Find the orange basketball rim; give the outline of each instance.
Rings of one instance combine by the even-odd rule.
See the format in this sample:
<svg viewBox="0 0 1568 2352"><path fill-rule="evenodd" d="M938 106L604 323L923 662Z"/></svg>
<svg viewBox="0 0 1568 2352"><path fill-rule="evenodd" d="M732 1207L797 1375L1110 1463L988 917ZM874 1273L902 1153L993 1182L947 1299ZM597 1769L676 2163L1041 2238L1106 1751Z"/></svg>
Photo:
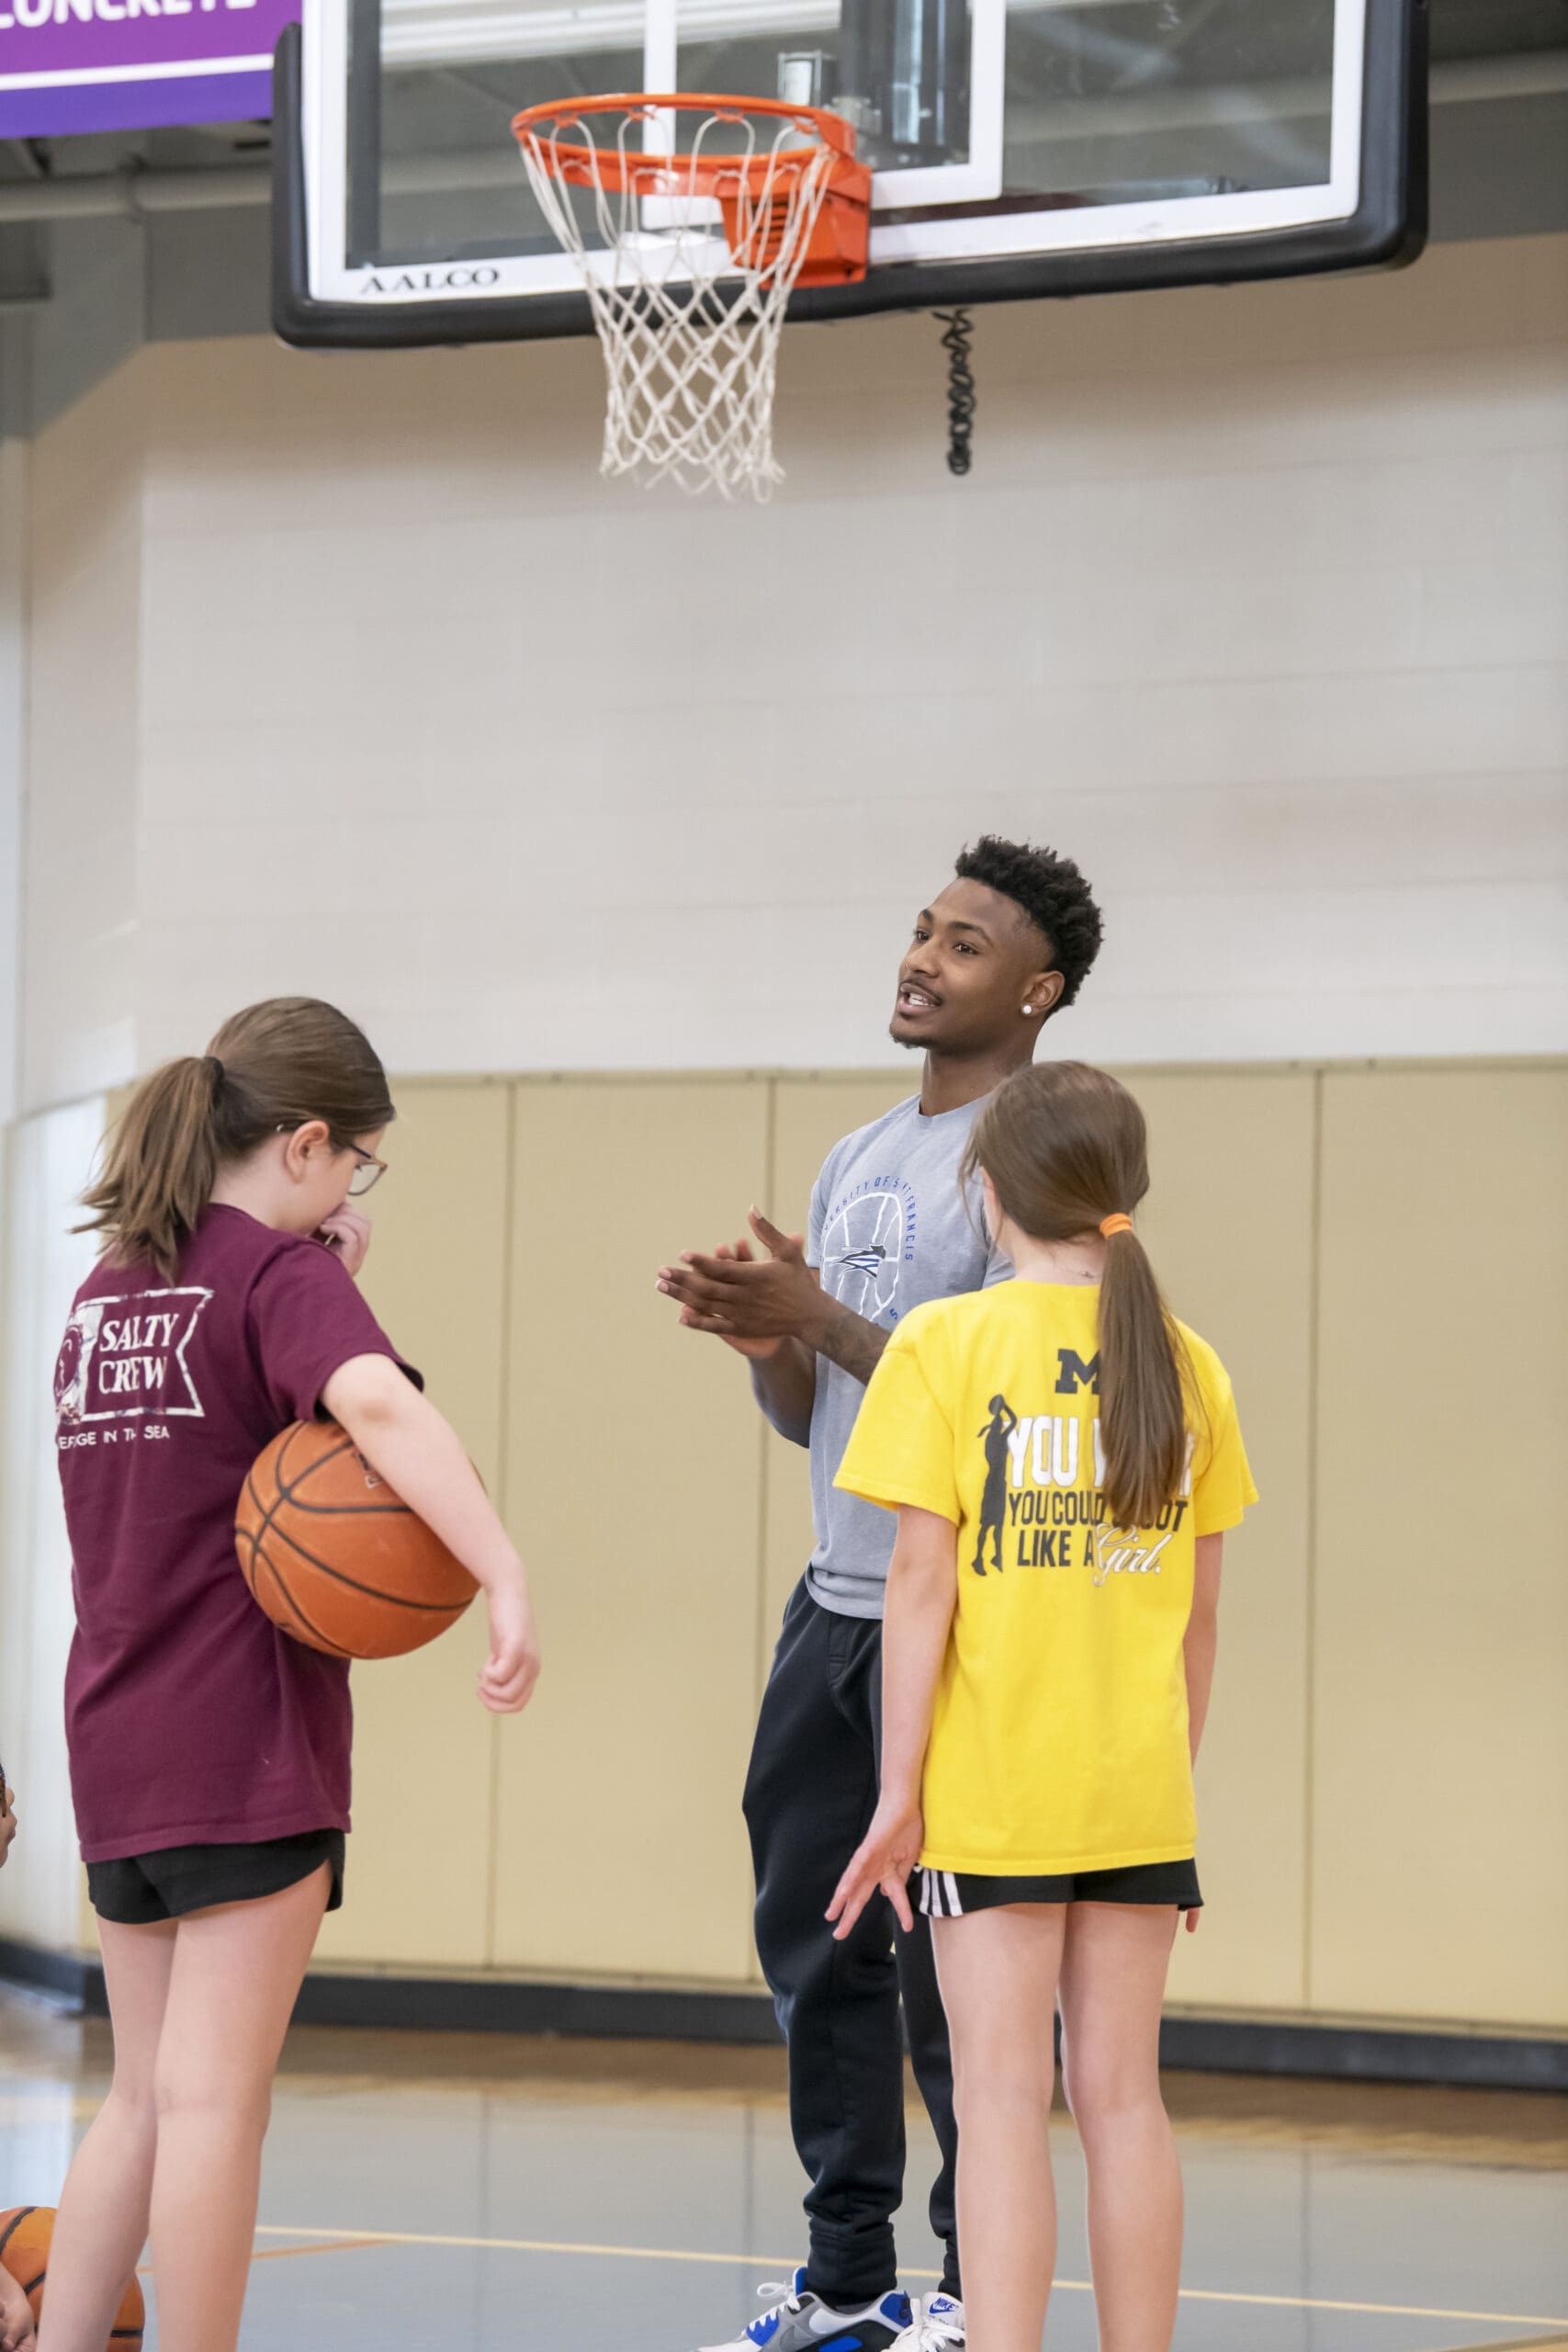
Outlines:
<svg viewBox="0 0 1568 2352"><path fill-rule="evenodd" d="M711 199L718 204L735 263L766 280L784 246L804 180L821 175L826 187L792 282L803 286L859 282L867 275L872 174L856 157L853 127L828 110L776 100L707 94L637 94L544 102L516 115L512 132L563 185L641 198ZM670 118L678 112L705 117L691 152L651 153L627 144L633 125L659 126L668 137ZM791 126L799 137L799 145L757 144L748 124L754 118ZM717 125L735 126L749 138L746 149L709 153L703 142ZM599 143L586 134L593 117L615 118L619 125L613 143Z"/></svg>

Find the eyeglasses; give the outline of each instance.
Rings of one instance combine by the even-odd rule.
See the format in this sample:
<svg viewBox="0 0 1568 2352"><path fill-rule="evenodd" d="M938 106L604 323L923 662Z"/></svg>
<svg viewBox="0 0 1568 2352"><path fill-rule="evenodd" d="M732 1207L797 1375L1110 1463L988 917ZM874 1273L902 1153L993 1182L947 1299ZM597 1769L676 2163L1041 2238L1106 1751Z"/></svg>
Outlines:
<svg viewBox="0 0 1568 2352"><path fill-rule="evenodd" d="M350 1142L338 1148L352 1150L362 1164L355 1171L348 1187L349 1197L361 1197L369 1192L387 1170L387 1164L355 1144ZM297 1129L295 1123L282 1123L274 1130L280 1134L295 1133Z"/></svg>
<svg viewBox="0 0 1568 2352"><path fill-rule="evenodd" d="M355 1152L362 1164L357 1168L350 1181L349 1192L350 1197L360 1197L368 1193L387 1171L387 1164L352 1143L347 1148Z"/></svg>

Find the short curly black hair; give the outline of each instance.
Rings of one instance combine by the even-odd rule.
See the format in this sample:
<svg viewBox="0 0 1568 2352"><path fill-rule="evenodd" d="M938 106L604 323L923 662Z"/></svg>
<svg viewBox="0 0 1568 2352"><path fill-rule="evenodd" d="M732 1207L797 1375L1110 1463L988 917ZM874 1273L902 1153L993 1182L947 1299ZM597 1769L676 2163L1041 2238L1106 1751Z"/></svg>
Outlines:
<svg viewBox="0 0 1568 2352"><path fill-rule="evenodd" d="M1075 862L1049 849L1014 842L987 834L962 851L955 864L956 877L979 882L1013 900L1051 947L1052 967L1065 978L1057 1007L1072 1005L1096 957L1102 941L1102 920L1089 887Z"/></svg>

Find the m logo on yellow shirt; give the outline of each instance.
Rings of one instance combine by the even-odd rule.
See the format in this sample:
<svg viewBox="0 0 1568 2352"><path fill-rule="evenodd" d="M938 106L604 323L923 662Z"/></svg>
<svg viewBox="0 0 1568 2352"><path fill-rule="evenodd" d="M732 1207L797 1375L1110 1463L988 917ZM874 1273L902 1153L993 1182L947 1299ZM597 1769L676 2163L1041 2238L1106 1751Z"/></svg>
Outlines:
<svg viewBox="0 0 1568 2352"><path fill-rule="evenodd" d="M1073 1395L1085 1388L1098 1396L1100 1385L1100 1359L1098 1351L1086 1362L1075 1350L1063 1348L1058 1351L1058 1375L1055 1385L1055 1393L1059 1395Z"/></svg>

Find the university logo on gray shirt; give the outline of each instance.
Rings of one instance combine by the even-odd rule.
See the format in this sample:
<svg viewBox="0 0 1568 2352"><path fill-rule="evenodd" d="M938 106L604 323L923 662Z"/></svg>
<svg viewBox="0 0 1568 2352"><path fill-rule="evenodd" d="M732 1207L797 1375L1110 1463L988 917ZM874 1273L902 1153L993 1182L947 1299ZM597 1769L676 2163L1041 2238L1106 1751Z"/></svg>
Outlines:
<svg viewBox="0 0 1568 2352"><path fill-rule="evenodd" d="M1009 1263L987 1251L978 1201L966 1205L959 1185L959 1167L981 1102L931 1117L920 1116L918 1096L843 1139L829 1154L812 1193L807 1258L821 1270L823 1289L866 1319L888 1330L918 1304L979 1288L1010 1274ZM896 1516L836 1488L833 1483L866 1389L862 1382L818 1354L809 1451L816 1544L807 1579L813 1597L831 1611L862 1618L880 1618L897 1526Z"/></svg>

